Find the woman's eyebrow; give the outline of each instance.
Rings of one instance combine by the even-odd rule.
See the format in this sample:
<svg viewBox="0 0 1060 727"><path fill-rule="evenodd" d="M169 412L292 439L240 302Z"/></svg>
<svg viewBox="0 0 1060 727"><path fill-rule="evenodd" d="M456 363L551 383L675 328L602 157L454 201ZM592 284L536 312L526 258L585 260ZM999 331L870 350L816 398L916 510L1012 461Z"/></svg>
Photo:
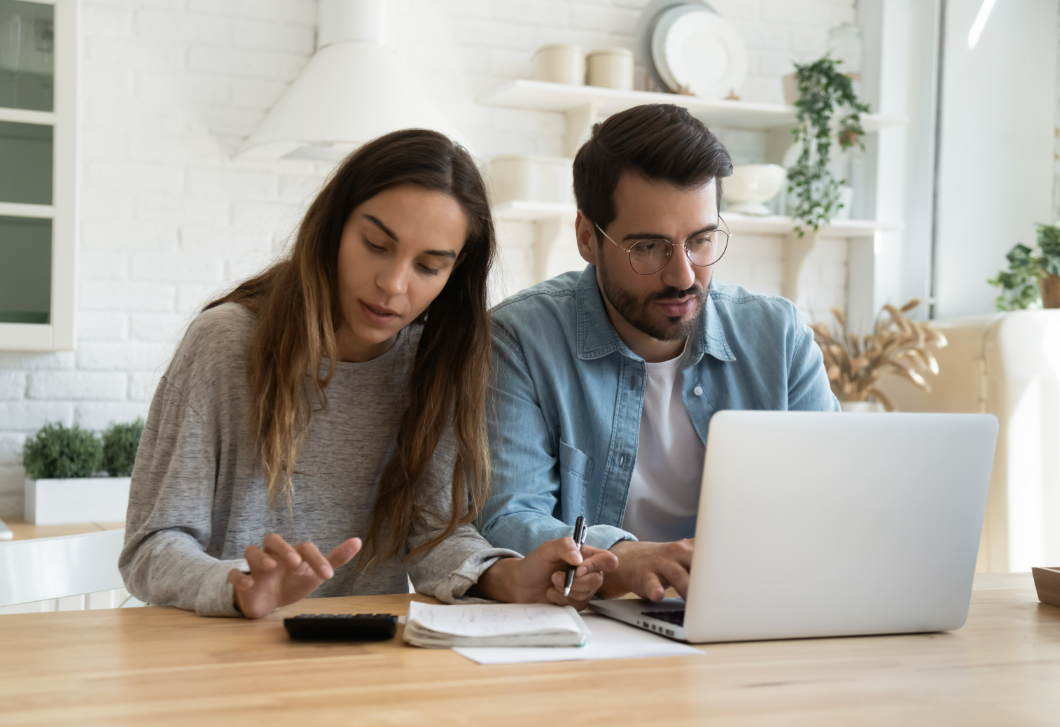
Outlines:
<svg viewBox="0 0 1060 727"><path fill-rule="evenodd" d="M379 228L380 230L394 241L399 243L399 239L397 235L381 221L375 216L368 214L364 214L363 216Z"/></svg>
<svg viewBox="0 0 1060 727"><path fill-rule="evenodd" d="M373 215L365 213L363 216L371 222L395 242L399 242L398 236L383 223L383 222ZM426 250L423 254L448 258L453 259L457 259L457 252L450 250Z"/></svg>

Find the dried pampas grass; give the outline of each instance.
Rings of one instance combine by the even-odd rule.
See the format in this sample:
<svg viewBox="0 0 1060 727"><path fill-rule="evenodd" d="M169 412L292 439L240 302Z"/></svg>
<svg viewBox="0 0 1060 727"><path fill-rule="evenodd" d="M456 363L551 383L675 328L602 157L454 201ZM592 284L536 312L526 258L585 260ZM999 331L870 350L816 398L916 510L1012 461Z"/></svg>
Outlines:
<svg viewBox="0 0 1060 727"><path fill-rule="evenodd" d="M946 338L926 322L911 321L904 314L920 305L920 300L911 300L899 309L889 304L884 306L871 333L859 338L857 334L847 332L847 319L841 310L831 309L836 323L831 327L822 323L812 324L816 342L822 350L826 370L832 390L839 400L853 402L864 401L871 397L880 402L889 411L895 411L892 402L875 387L880 379L889 373L901 376L925 391L930 391L930 386L924 376L928 372L937 375L939 370L937 361L930 351L947 345Z"/></svg>

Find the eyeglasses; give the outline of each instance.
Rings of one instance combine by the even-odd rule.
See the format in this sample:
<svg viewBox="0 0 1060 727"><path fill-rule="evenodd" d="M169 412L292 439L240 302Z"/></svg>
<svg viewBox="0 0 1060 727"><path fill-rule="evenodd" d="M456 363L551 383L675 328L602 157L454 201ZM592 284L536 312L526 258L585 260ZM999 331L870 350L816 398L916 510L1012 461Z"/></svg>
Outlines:
<svg viewBox="0 0 1060 727"><path fill-rule="evenodd" d="M650 275L664 268L672 257L674 245L670 240L658 238L635 240L628 248L624 248L611 238L596 224L597 230L618 247L627 253L631 267L637 274ZM691 264L701 267L708 267L719 261L726 251L730 235L728 229L716 229L701 233L679 244L684 246L686 256ZM719 221L725 225L723 221L719 216Z"/></svg>

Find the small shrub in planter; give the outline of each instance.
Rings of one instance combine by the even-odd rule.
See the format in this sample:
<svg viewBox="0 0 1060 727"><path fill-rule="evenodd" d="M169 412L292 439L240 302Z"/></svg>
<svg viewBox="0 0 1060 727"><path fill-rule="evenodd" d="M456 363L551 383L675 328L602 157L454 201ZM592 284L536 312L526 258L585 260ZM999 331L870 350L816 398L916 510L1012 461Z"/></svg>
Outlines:
<svg viewBox="0 0 1060 727"><path fill-rule="evenodd" d="M68 428L59 423L46 425L31 438L27 439L23 449L22 460L27 476L33 479L61 479L90 477L101 470L103 455L101 443L95 433L76 426Z"/></svg>
<svg viewBox="0 0 1060 727"><path fill-rule="evenodd" d="M102 433L103 469L112 477L127 477L131 476L139 442L144 426L143 418L138 418L135 422L120 424L113 424Z"/></svg>
<svg viewBox="0 0 1060 727"><path fill-rule="evenodd" d="M137 424L125 425L111 436L111 456L105 461L105 444L95 433L77 427L67 428L60 424L48 424L26 441L21 458L26 471L24 516L27 522L39 524L53 524L120 521L125 518L131 478L100 476L105 468L125 466L131 470L131 458L125 457L134 434L129 430ZM137 438L132 447L134 459Z"/></svg>

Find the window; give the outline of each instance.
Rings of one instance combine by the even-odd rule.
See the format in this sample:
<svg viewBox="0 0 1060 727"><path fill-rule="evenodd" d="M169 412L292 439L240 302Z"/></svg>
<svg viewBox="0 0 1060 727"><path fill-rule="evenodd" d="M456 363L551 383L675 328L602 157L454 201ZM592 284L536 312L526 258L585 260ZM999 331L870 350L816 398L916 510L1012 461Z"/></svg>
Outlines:
<svg viewBox="0 0 1060 727"><path fill-rule="evenodd" d="M76 0L0 0L0 350L57 350L73 348L76 307L76 162Z"/></svg>

